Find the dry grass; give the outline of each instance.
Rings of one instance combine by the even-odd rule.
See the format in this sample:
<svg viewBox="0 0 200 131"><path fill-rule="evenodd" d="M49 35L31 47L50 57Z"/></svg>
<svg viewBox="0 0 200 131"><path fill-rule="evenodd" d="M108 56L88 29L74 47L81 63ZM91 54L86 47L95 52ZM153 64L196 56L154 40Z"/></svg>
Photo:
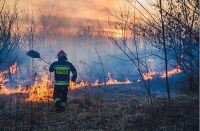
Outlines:
<svg viewBox="0 0 200 131"><path fill-rule="evenodd" d="M156 98L156 107L152 107L147 103L145 98L139 98L128 97L122 98L112 96L112 99L105 99L102 95L98 94L91 96L84 91L79 92L79 96L82 93L82 97L77 97L75 97L73 92L70 93L70 97L66 111L62 113L56 113L54 107L53 102L45 103L25 103L21 101L18 101L20 97L15 95L16 96L4 96L4 99L1 95L0 108L0 130L18 130L50 131L85 130L89 131L96 130L121 131L125 130L136 131L198 131L198 116L199 112L198 105L199 101L198 97L194 98L193 97L185 96L174 97L170 106L167 104L167 100L164 98Z"/></svg>

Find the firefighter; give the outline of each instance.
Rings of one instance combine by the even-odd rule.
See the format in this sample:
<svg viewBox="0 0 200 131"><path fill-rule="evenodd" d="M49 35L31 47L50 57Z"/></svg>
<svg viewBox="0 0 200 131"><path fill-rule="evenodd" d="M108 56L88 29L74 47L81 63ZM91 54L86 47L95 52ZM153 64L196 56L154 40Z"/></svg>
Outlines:
<svg viewBox="0 0 200 131"><path fill-rule="evenodd" d="M70 71L72 74L71 81L74 82L75 82L77 77L77 73L76 68L71 64L73 63L68 62L68 60L66 54L62 49L61 51L59 51L57 55L58 59L58 61L53 62L50 66L49 70L50 72L54 72L54 96L55 104L57 112L65 111L64 110L66 105L67 99L68 88L70 80Z"/></svg>

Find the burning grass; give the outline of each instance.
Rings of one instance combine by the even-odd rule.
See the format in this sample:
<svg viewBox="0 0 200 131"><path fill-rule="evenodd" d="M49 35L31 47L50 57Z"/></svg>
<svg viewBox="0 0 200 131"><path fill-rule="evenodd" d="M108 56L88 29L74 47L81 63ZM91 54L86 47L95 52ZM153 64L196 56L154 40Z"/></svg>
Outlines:
<svg viewBox="0 0 200 131"><path fill-rule="evenodd" d="M0 94L7 94L7 95L11 94L15 94L22 93L27 94L28 97L25 99L26 101L39 102L43 102L52 101L53 91L53 84L51 80L50 82L48 75L43 75L41 79L34 82L34 84L30 87L26 87L19 85L17 88L11 89L10 88L6 86L6 84L8 81L8 79L4 77L4 74L8 73L9 70L12 73L16 73L17 67L16 63L9 68L9 69L5 71L0 73ZM69 89L72 90L80 88L89 87L95 87L107 85L127 85L132 83L130 80L126 79L123 81L122 82L117 80L112 77L110 73L108 73L108 75L106 83L103 82L99 82L98 79L93 83L90 83L86 81L83 81L83 80L78 83L74 83L70 82ZM151 71L147 73L145 73L143 74L144 80L150 80L154 78L158 73ZM167 72L169 77L175 74L177 74L181 72L181 71L180 67L177 67L177 68L170 70ZM166 77L166 73L161 73L159 76L162 78L164 78Z"/></svg>
<svg viewBox="0 0 200 131"><path fill-rule="evenodd" d="M11 89L6 86L7 80L2 73L0 79L0 130L50 130L54 131L67 130L132 130L140 131L147 130L183 130L190 131L198 130L198 98L193 98L186 96L173 98L170 106L164 98L160 98L156 99L156 106L151 107L146 98L136 98L134 94L137 94L130 88L125 88L125 86L129 86L132 82L127 79L123 82L118 81L111 77L109 73L106 83L100 82L98 80L93 83L82 81L78 83L70 83L70 89L67 110L63 113L57 114L54 108L54 104L52 100L53 91L52 82L49 80L48 75L43 75L41 79L37 81L30 87L17 86L19 88ZM151 80L157 75L163 78L165 77L164 73L149 72L149 73L142 74L145 80ZM168 76L180 73L181 69L179 67L168 71ZM97 90L91 95L91 89ZM100 87L95 89L94 87Z"/></svg>
<svg viewBox="0 0 200 131"><path fill-rule="evenodd" d="M28 94L28 96L26 99L26 101L39 102L43 102L52 101L53 91L53 85L52 80L51 82L47 74L43 75L40 81L36 81L31 87L24 87L20 86L14 89L11 89L6 86L6 83L8 80L2 76L0 82L1 82L0 89L0 94L8 94L6 95L13 94L17 94L21 93ZM77 88L91 87L102 86L106 84L104 83L102 83L97 80L97 81L93 83L89 83L82 80L78 83L76 83L70 82L69 89L70 90L79 89ZM127 84L131 84L132 82L127 79L124 82L120 82L112 78L111 75L109 75L107 80L106 85L119 85L123 84L123 85Z"/></svg>
<svg viewBox="0 0 200 131"><path fill-rule="evenodd" d="M167 74L169 78L170 77L177 74L181 73L182 71L180 66L177 66L177 67L166 72L159 73L154 71L150 71L146 73L143 73L143 76L144 80L151 80L157 76L158 77L162 78L166 78Z"/></svg>
<svg viewBox="0 0 200 131"><path fill-rule="evenodd" d="M166 78L166 75L168 75L168 77L169 77L175 74L181 73L182 71L180 66L177 66L177 67L173 69L168 71L167 73L163 72L161 75L161 78Z"/></svg>

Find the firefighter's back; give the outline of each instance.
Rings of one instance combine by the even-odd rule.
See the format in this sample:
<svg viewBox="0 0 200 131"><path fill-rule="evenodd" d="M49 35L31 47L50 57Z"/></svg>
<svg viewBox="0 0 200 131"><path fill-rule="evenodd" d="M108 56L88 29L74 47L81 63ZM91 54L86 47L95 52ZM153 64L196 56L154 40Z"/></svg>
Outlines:
<svg viewBox="0 0 200 131"><path fill-rule="evenodd" d="M66 61L62 60L64 61L59 60L55 62L54 62L51 67L53 69L54 73L55 80L55 84L58 83L67 82L67 84L70 80L70 70L73 74L73 66L70 62Z"/></svg>

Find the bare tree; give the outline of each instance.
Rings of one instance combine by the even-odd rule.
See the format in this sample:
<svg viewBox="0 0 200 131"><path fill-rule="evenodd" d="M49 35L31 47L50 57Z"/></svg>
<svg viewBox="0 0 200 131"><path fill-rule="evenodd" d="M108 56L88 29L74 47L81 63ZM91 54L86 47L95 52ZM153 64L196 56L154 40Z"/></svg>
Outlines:
<svg viewBox="0 0 200 131"><path fill-rule="evenodd" d="M161 18L161 24L162 29L159 30L154 28L154 34L150 36L156 36L154 37L149 37L152 41L152 39L156 39L162 43L163 43L160 38L165 41L165 48L167 52L167 57L168 57L175 60L177 62L173 63L169 61L167 62L173 64L178 64L183 70L186 75L188 76L189 80L189 85L190 89L197 87L198 75L199 69L198 64L199 66L199 52L198 54L199 46L199 41L198 43L199 37L199 22L200 24L198 9L198 0L190 1L192 0L186 1L180 1L178 2L174 0L166 0L164 4L170 5L161 8L161 4L160 2L155 5L156 8L160 10ZM156 41L155 44L158 48L160 48L159 44ZM164 32L165 38L161 35L164 29Z"/></svg>
<svg viewBox="0 0 200 131"><path fill-rule="evenodd" d="M6 0L0 0L0 65L5 64L8 66L3 65L5 66L4 67L10 66L16 59L16 54L18 46L20 39L20 34L18 30L18 15L19 17L17 10L17 2L14 3L14 7L12 11L11 7L10 9Z"/></svg>
<svg viewBox="0 0 200 131"><path fill-rule="evenodd" d="M165 61L164 62L166 75L167 76L167 70L169 69L168 64L173 67L179 65L188 78L190 82L189 83L190 88L198 87L198 80L199 76L198 75L199 69L198 64L199 66L199 52L198 54L199 46L199 23L200 23L198 10L199 4L198 0L179 1L173 0L168 0L160 1L160 0L156 3L152 3L151 7L155 10L153 15L150 10L149 10L142 4L138 0L134 0L140 5L140 8L136 7L131 1L127 0L132 6L135 9L140 13L142 17L140 19L143 24L142 26L138 26L139 32L143 32L145 38L151 41L152 45L158 49L163 51L164 57L161 55L155 55ZM166 77L166 83L168 98L170 98L170 93L169 82L168 77ZM143 12L140 10L143 9Z"/></svg>
<svg viewBox="0 0 200 131"><path fill-rule="evenodd" d="M153 107L154 103L153 97L151 92L150 79L146 80L144 78L144 73L149 73L150 71L149 67L146 61L146 58L149 56L141 56L138 49L139 44L137 43L136 36L137 35L136 30L136 26L138 26L138 24L136 22L135 10L134 13L134 17L132 22L131 19L131 15L130 10L125 10L125 12L124 12L121 10L120 9L119 15L113 13L109 11L109 14L119 21L120 22L117 22L113 23L109 21L109 25L112 26L114 25L115 29L119 29L123 31L121 32L125 32L127 33L122 33L122 36L120 37L116 37L112 35L109 36L109 38L122 52L124 54L128 57L131 63L135 66L137 71L139 74L141 81L142 79L142 84L143 84L147 91L147 94L149 98L150 102ZM132 44L134 45L135 49L136 50L131 49L128 45L128 40L131 39L132 39ZM129 37L126 35L130 32L132 32L133 36ZM122 27L123 28L118 28L118 27Z"/></svg>
<svg viewBox="0 0 200 131"><path fill-rule="evenodd" d="M168 70L168 58L167 54L168 52L167 51L165 37L165 28L163 16L162 5L162 0L159 0L160 10L161 25L162 29L162 42L163 48L164 52L163 50L164 54L165 66L166 82L166 85L168 97L168 101L170 104L170 89L169 85Z"/></svg>

